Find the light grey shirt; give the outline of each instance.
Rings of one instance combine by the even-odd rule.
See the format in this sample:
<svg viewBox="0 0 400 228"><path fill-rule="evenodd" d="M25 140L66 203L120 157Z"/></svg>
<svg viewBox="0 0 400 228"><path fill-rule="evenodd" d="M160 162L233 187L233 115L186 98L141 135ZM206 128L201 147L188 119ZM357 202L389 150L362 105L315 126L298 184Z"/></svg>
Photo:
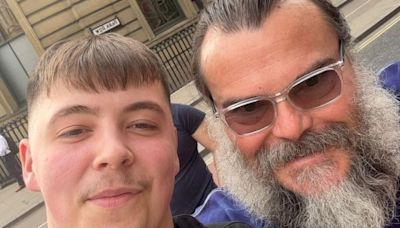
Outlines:
<svg viewBox="0 0 400 228"><path fill-rule="evenodd" d="M5 156L5 155L10 153L11 151L9 150L7 142L5 138L1 135L0 136L0 156Z"/></svg>

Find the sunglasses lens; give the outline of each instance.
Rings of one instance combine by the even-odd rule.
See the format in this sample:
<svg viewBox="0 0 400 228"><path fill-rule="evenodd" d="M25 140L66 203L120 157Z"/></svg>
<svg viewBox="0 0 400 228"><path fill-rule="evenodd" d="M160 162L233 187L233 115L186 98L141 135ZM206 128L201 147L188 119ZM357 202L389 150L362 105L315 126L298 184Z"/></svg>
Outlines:
<svg viewBox="0 0 400 228"><path fill-rule="evenodd" d="M225 113L225 120L231 129L235 131L237 134L241 135L253 132L261 129L266 127L272 123L275 116L274 107L273 103L269 100L259 100L236 108Z"/></svg>
<svg viewBox="0 0 400 228"><path fill-rule="evenodd" d="M327 70L308 79L293 87L289 92L288 96L293 104L303 109L310 109L322 106L333 100L339 96L341 92L341 80L339 76L336 71L332 69L333 70Z"/></svg>

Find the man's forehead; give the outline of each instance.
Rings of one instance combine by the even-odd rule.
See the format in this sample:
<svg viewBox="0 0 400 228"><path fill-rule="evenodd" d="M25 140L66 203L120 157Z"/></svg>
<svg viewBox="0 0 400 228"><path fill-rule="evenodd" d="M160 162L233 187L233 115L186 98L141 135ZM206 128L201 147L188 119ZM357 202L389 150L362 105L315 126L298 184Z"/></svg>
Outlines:
<svg viewBox="0 0 400 228"><path fill-rule="evenodd" d="M218 25L211 25L206 34L201 49L201 62L202 64L208 59L210 55L223 52L221 48L228 44L232 48L236 47L236 51L240 51L244 48L249 48L257 39L262 41L269 42L282 43L286 41L292 48L299 44L296 41L306 32L305 29L309 29L308 33L313 33L318 38L322 32L323 27L315 27L323 24L330 29L330 27L326 22L320 11L316 6L309 4L291 4L288 6L284 6L278 9L274 10L270 16L266 18L259 28L243 28L237 31L227 33L218 28ZM229 43L229 41L242 37L243 42Z"/></svg>
<svg viewBox="0 0 400 228"><path fill-rule="evenodd" d="M223 43L232 36L248 36L252 34L257 34L258 31L262 30L265 23L269 24L266 30L273 34L280 33L288 33L288 31L281 28L282 22L292 21L291 30L303 30L298 25L306 25L313 21L325 21L325 18L322 14L321 10L315 5L309 1L303 0L292 0L288 1L283 1L280 3L272 10L270 15L264 19L259 28L249 28L244 26L238 30L227 32L220 28L220 25L212 23L205 34L201 52L206 53L214 51L217 52L222 50L214 50L215 43L222 41ZM275 23L270 23L271 17L275 17ZM202 60L205 58L203 53Z"/></svg>

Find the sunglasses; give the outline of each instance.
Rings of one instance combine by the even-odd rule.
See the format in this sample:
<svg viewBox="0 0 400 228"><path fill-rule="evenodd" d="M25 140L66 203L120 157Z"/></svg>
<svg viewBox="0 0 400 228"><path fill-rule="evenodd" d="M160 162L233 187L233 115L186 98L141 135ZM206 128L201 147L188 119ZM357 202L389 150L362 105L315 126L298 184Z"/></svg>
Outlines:
<svg viewBox="0 0 400 228"><path fill-rule="evenodd" d="M338 62L317 69L297 79L282 91L271 96L259 96L240 101L229 106L216 113L217 117L221 118L226 125L240 136L247 136L257 133L270 127L275 121L277 114L277 103L286 100L294 107L298 110L303 111L308 111L326 106L339 98L341 94L342 81L341 70L344 64L344 48L341 41L339 45L340 58Z"/></svg>

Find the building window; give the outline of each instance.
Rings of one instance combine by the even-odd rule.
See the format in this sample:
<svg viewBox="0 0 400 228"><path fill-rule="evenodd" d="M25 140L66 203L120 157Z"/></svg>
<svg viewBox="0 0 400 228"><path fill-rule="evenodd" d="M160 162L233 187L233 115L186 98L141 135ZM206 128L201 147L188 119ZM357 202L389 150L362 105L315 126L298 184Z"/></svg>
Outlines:
<svg viewBox="0 0 400 228"><path fill-rule="evenodd" d="M185 19L185 17L181 8L176 0L137 0L138 3L146 19L154 33L157 34L165 30L179 22Z"/></svg>

